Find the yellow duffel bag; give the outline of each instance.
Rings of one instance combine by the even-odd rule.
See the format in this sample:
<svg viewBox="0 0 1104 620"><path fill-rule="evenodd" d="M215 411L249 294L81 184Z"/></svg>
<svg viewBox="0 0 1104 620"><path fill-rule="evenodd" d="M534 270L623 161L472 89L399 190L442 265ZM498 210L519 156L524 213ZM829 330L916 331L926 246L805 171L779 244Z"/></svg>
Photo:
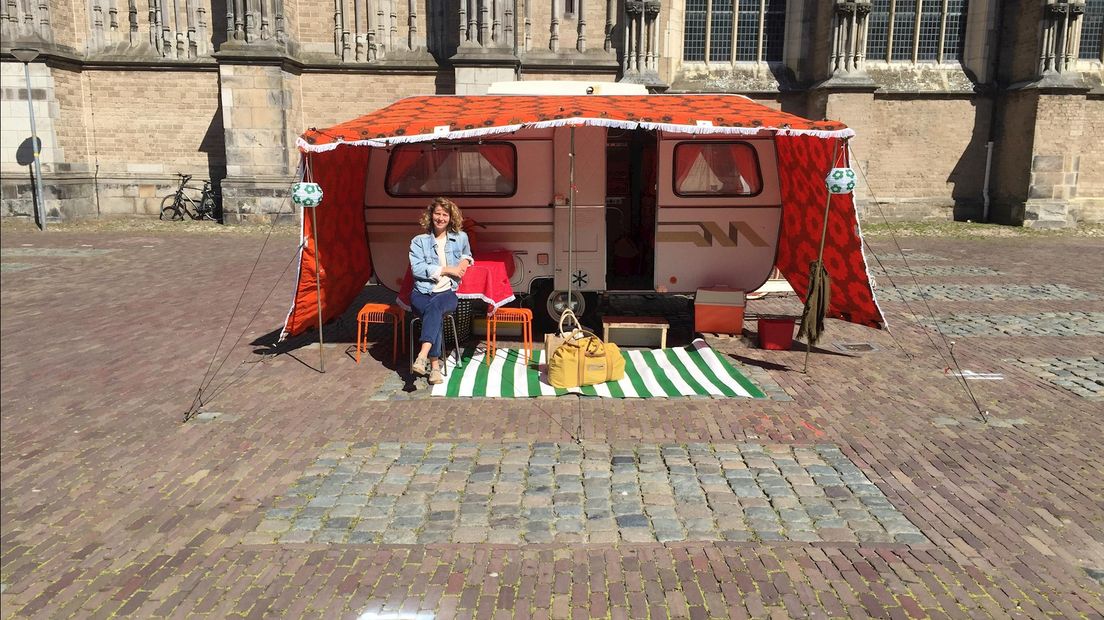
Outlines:
<svg viewBox="0 0 1104 620"><path fill-rule="evenodd" d="M620 380L624 377L625 362L616 344L604 342L594 334L578 329L555 350L548 363L548 372L551 385L558 388L569 388Z"/></svg>

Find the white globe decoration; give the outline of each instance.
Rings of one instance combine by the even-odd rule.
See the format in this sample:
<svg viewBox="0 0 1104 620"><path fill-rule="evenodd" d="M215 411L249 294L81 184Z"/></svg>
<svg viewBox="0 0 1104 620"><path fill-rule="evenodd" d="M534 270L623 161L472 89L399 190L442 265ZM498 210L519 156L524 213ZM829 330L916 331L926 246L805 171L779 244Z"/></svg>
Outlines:
<svg viewBox="0 0 1104 620"><path fill-rule="evenodd" d="M854 190L856 182L856 176L854 170L850 168L832 168L827 176L825 181L829 192L833 194L846 194L850 193Z"/></svg>
<svg viewBox="0 0 1104 620"><path fill-rule="evenodd" d="M321 203L323 196L323 192L319 184L315 183L301 182L293 184L292 189L292 200L294 204L304 207L316 207Z"/></svg>

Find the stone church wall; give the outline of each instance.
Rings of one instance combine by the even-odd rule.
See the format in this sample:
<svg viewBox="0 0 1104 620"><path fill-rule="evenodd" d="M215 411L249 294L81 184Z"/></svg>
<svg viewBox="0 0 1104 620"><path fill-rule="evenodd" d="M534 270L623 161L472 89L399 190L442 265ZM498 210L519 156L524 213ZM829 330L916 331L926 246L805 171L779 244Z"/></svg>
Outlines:
<svg viewBox="0 0 1104 620"><path fill-rule="evenodd" d="M655 92L736 92L795 114L841 119L855 129L854 158L871 181L857 194L866 218L979 218L983 209L987 143L992 142L990 217L997 221L1039 223L1104 219L1104 91L1100 61L1086 60L1043 67L1049 31L1056 27L1048 12L1029 2L970 1L961 63L906 63L863 58L856 44L835 34L862 16L851 9L865 3L793 0L786 6L783 62L682 62L684 2L574 0L585 16L585 52L577 52L579 15L564 15L564 0L490 3L460 23L459 3L416 1L412 30L408 2L393 0L257 0L242 6L202 0L180 4L159 23L145 0L137 0L135 13L107 0L47 0L43 3L5 5L0 17L3 125L0 129L0 214L31 214L31 178L25 155L29 127L22 65L8 54L13 47L36 46L43 56L31 64L33 101L42 150L47 210L56 217L159 213L160 199L175 188L177 171L216 180L233 221L277 210L298 163L295 139L303 129L336 124L412 95L481 93L494 80L624 80L647 84ZM651 37L627 42L624 32L630 23ZM553 7L557 7L558 52L550 49ZM607 19L615 25L609 53L603 49Z"/></svg>

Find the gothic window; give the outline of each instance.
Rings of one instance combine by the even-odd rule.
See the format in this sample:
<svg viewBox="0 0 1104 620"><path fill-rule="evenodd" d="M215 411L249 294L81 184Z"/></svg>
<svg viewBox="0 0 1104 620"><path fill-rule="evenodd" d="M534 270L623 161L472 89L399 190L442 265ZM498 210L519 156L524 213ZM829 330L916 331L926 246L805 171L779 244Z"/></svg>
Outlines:
<svg viewBox="0 0 1104 620"><path fill-rule="evenodd" d="M871 60L916 62L921 61L934 61L939 62L956 61L961 58L965 23L967 12L967 0L872 0L871 12L868 18L867 58Z"/></svg>
<svg viewBox="0 0 1104 620"><path fill-rule="evenodd" d="M683 61L736 62L781 61L785 27L785 0L686 0L684 22Z"/></svg>
<svg viewBox="0 0 1104 620"><path fill-rule="evenodd" d="M575 18L577 11L577 4L578 0L563 0L563 9L564 17L569 18Z"/></svg>
<svg viewBox="0 0 1104 620"><path fill-rule="evenodd" d="M1104 0L1087 0L1082 18L1081 37L1078 58L1085 60L1104 60L1102 53L1102 39L1104 39Z"/></svg>

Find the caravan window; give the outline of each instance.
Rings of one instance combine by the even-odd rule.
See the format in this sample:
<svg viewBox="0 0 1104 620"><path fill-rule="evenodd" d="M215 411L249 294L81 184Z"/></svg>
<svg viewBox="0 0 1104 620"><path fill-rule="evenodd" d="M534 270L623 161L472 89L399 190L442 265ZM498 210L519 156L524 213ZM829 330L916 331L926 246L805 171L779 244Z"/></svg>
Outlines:
<svg viewBox="0 0 1104 620"><path fill-rule="evenodd" d="M454 144L419 144L401 145L392 150L386 180L387 193L393 196L511 196L516 192L517 176L517 158L514 146L509 143L466 143Z"/></svg>
<svg viewBox="0 0 1104 620"><path fill-rule="evenodd" d="M674 192L680 196L754 196L762 191L762 182L756 150L747 142L684 142L677 145L674 152Z"/></svg>

